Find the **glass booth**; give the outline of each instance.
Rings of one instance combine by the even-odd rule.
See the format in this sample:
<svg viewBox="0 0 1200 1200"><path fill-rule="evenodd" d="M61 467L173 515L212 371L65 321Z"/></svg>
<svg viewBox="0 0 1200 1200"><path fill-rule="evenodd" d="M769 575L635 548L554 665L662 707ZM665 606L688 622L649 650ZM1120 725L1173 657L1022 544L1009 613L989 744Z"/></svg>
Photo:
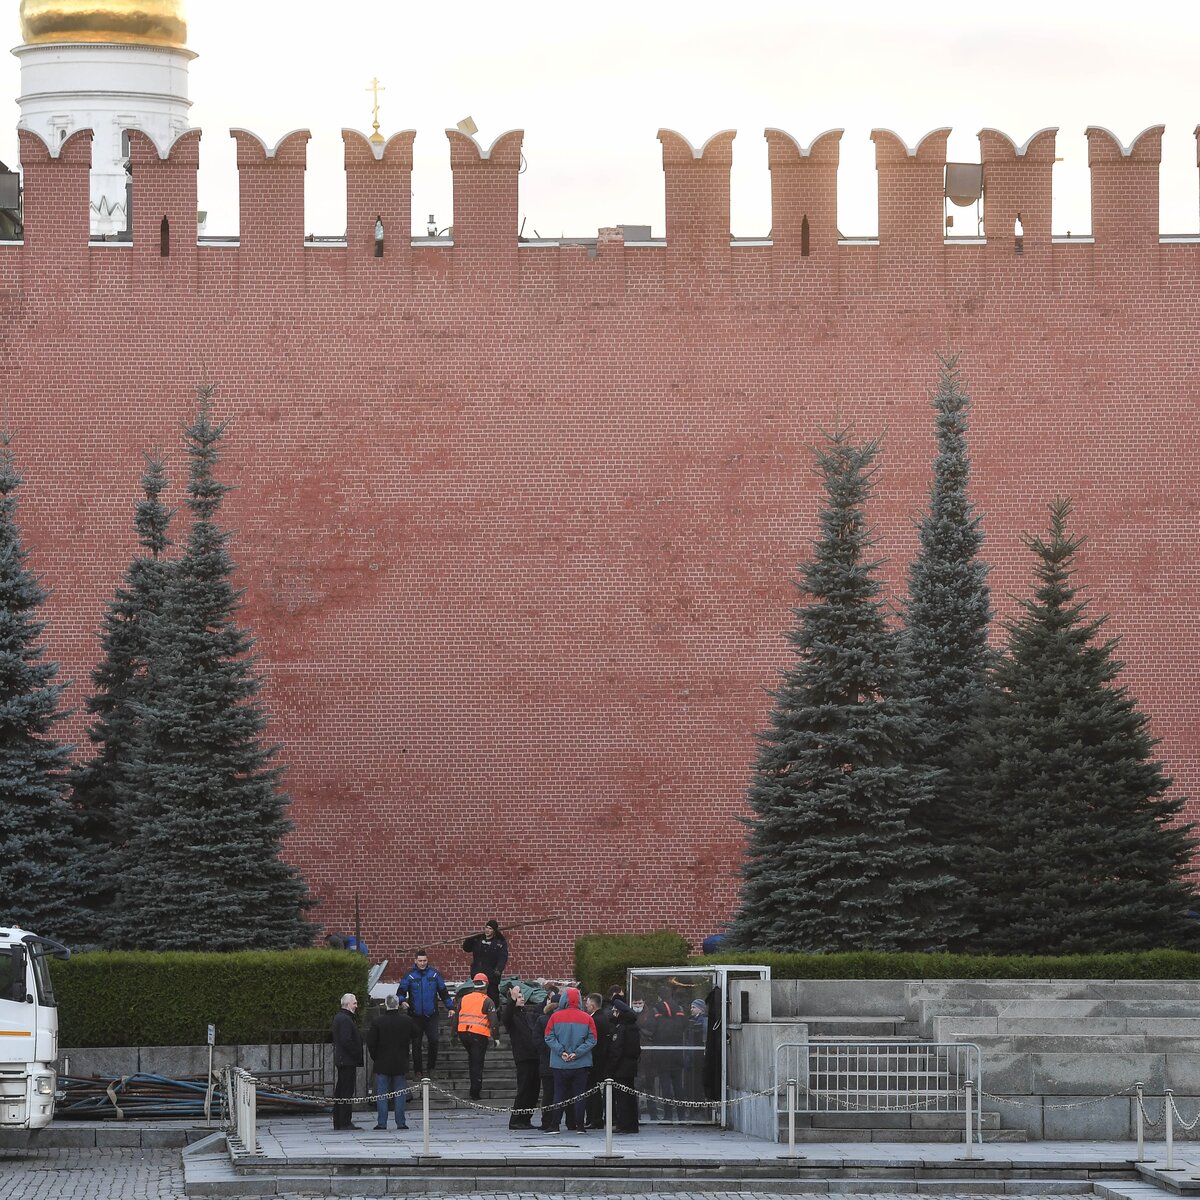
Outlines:
<svg viewBox="0 0 1200 1200"><path fill-rule="evenodd" d="M770 979L770 967L747 965L721 965L708 967L630 968L627 973L626 997L638 1016L642 1046L636 1087L639 1092L639 1119L648 1122L726 1124L726 1084L728 1071L729 981L743 979Z"/></svg>

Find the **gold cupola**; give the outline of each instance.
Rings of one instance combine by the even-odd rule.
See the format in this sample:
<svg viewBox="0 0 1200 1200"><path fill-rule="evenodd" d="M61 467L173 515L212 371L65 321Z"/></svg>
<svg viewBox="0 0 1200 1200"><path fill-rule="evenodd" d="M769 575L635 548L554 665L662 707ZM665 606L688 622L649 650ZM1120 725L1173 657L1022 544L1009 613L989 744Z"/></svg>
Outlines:
<svg viewBox="0 0 1200 1200"><path fill-rule="evenodd" d="M183 13L183 0L21 0L20 15L23 42L28 45L55 43L107 43L156 46L185 49L187 28Z"/></svg>

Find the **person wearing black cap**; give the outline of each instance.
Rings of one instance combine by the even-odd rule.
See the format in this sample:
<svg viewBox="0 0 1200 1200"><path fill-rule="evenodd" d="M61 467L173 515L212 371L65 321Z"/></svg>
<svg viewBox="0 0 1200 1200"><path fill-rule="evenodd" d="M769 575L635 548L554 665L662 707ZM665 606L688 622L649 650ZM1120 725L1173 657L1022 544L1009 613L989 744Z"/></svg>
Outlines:
<svg viewBox="0 0 1200 1200"><path fill-rule="evenodd" d="M462 946L463 951L472 955L471 971L472 977L482 972L487 978L487 991L494 1004L499 1004L499 985L509 958L509 947L497 921L493 919L487 921L483 932L464 939Z"/></svg>
<svg viewBox="0 0 1200 1200"><path fill-rule="evenodd" d="M473 990L459 994L453 1007L457 1017L457 1032L468 1058L470 1085L469 1095L471 1100L481 1100L483 1065L488 1046L498 1037L496 1018L496 1006L486 992L488 977L482 971L473 977Z"/></svg>

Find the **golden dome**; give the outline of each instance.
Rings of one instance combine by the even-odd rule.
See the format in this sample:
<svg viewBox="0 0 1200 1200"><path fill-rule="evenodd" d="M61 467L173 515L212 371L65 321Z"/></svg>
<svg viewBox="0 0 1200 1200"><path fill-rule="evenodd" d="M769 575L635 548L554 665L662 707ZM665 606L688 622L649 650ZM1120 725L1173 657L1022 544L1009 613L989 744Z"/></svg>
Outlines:
<svg viewBox="0 0 1200 1200"><path fill-rule="evenodd" d="M183 11L183 0L21 0L20 11L22 37L25 44L92 42L147 45L185 48L187 31Z"/></svg>

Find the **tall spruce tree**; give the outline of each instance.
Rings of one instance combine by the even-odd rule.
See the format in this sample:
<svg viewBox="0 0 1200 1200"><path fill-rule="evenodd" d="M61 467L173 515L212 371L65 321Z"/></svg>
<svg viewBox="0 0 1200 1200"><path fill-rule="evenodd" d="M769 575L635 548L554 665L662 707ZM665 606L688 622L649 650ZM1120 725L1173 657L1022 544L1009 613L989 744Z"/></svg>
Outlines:
<svg viewBox="0 0 1200 1200"><path fill-rule="evenodd" d="M76 939L81 922L80 903L84 883L81 872L82 844L75 815L66 798L70 748L53 737L54 726L66 715L60 706L65 684L56 682L58 664L48 660L42 638L46 624L38 615L48 595L26 565L28 557L17 522L17 490L21 483L8 433L0 433L0 913L3 919L45 935L63 939Z"/></svg>
<svg viewBox="0 0 1200 1200"><path fill-rule="evenodd" d="M230 536L215 523L228 486L215 479L219 445L226 427L212 418L212 386L198 389L199 413L184 435L190 464L187 505L193 518L184 551L170 577L160 613L149 623L147 692L139 712L137 745L130 769L133 789L121 817L130 831L114 921L121 944L154 949L200 949L287 948L311 943L314 927L302 916L309 899L302 877L279 856L288 827L275 748L263 742L268 718L258 697L262 685L250 656L253 640L236 622L242 594L230 582L233 568L227 545Z"/></svg>
<svg viewBox="0 0 1200 1200"><path fill-rule="evenodd" d="M966 848L973 838L972 811L961 801L969 754L969 734L986 693L989 669L994 657L987 642L991 613L986 564L979 558L984 534L968 494L970 467L966 436L970 401L961 386L956 357L940 357L939 386L934 397L937 448L928 508L919 524L919 549L909 568L909 592L902 635L904 691L917 701L918 724L914 750L918 761L936 769L928 805L913 811L913 819L930 843L941 848L957 873L965 873ZM961 893L954 901L955 911L964 916ZM965 919L960 934L972 931Z"/></svg>
<svg viewBox="0 0 1200 1200"><path fill-rule="evenodd" d="M165 556L170 543L167 531L172 514L159 499L167 484L163 459L147 455L142 481L143 498L137 504L134 523L141 552L133 559L104 616L101 634L102 658L92 673L94 691L86 706L95 719L87 732L95 753L72 772L73 800L81 819L83 833L95 859L87 901L95 922L90 938L104 942L111 936L110 911L118 887L111 866L128 836L117 816L130 797L129 765L133 756L139 718L137 706L146 702L148 625L160 611L172 564Z"/></svg>
<svg viewBox="0 0 1200 1200"><path fill-rule="evenodd" d="M888 627L876 573L879 563L866 557L875 541L865 515L879 443L855 444L844 430L827 436L814 457L826 491L811 559L800 566L801 588L812 601L794 612L798 622L788 637L796 656L775 693L769 731L759 735L760 753L747 799L752 809L739 909L728 933L733 944L748 948L826 952L857 950L936 950L946 947L946 893L954 881L910 824L910 811L929 802L930 771L912 763L910 744L915 732L915 704L894 694L898 670L898 635Z"/></svg>
<svg viewBox="0 0 1200 1200"><path fill-rule="evenodd" d="M1049 536L1024 539L1036 557L1036 591L1009 626L1009 645L995 672L997 692L972 741L977 755L969 801L976 809L981 828L975 872L981 947L995 953L1074 953L1135 950L1196 943L1196 923L1184 917L1194 898L1187 879L1195 846L1190 827L1175 824L1185 801L1166 796L1171 782L1152 753L1156 743L1127 688L1116 683L1123 665L1114 656L1117 639L1099 639L1107 617L1090 618L1079 588L1072 583L1075 554L1086 539L1068 533L1071 502L1059 498L1050 505Z"/></svg>

